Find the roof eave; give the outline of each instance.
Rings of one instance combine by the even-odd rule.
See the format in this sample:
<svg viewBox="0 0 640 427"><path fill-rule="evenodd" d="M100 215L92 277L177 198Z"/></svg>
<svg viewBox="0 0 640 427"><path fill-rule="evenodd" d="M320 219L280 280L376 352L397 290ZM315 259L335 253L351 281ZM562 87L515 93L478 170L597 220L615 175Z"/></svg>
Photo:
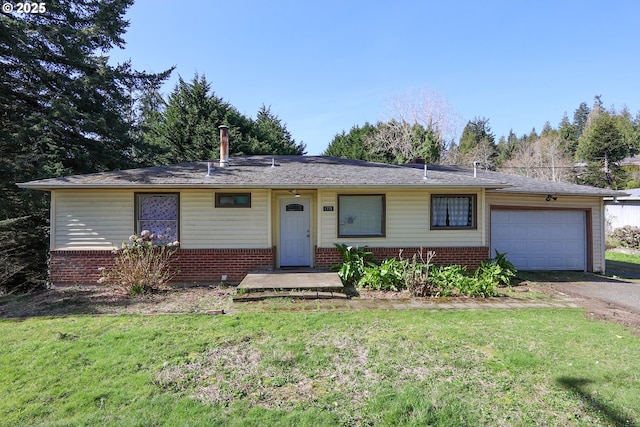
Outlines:
<svg viewBox="0 0 640 427"><path fill-rule="evenodd" d="M501 186L482 184L441 184L425 181L424 183L406 184L378 184L374 183L360 184L277 184L273 185L257 184L177 184L137 184L133 183L123 184L74 184L52 185L40 185L36 183L26 183L16 184L21 188L36 190L47 191L73 189L191 189L218 189L222 188L227 189L273 189L277 190L284 189L318 189L373 188L406 189L433 188L449 189L458 188L468 188L492 190L510 188L510 185L501 185Z"/></svg>
<svg viewBox="0 0 640 427"><path fill-rule="evenodd" d="M612 198L614 197L618 197L618 194L622 195L627 193L619 192L595 192L591 193L569 192L545 191L537 191L521 190L516 188L514 189L509 189L507 190L509 194L534 195L546 195L550 194L554 196L573 196L596 197L600 197L604 198L608 197ZM501 190L500 188L495 190Z"/></svg>

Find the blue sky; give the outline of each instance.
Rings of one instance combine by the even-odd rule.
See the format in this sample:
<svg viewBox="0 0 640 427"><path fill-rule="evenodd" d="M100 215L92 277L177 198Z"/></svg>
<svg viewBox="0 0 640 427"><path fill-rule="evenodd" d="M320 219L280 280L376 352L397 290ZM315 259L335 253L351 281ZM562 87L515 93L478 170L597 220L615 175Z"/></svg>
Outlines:
<svg viewBox="0 0 640 427"><path fill-rule="evenodd" d="M283 121L297 142L306 142L308 154L320 154L336 134L367 122L374 123L390 116L389 98L406 96L409 91L427 91L445 98L465 122L476 117L487 117L497 138L513 129L517 135L528 134L534 126L539 132L548 120L555 128L566 111L571 117L581 101L592 105L594 95L601 95L605 106L626 107L635 115L640 109L640 1L533 1L320 0L312 1L259 0L191 1L137 0L127 14L131 26L125 35L126 49L110 51L112 63L130 59L136 69L158 72L175 65L177 69L161 91L168 95L180 76L190 81L195 73L204 74L218 95L252 118L264 103Z"/></svg>

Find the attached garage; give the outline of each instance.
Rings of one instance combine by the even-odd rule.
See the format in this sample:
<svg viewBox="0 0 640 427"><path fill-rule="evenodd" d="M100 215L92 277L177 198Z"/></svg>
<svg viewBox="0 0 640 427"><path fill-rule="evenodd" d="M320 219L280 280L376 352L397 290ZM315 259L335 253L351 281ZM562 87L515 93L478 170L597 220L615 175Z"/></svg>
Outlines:
<svg viewBox="0 0 640 427"><path fill-rule="evenodd" d="M588 242L587 211L563 209L545 210L509 209L503 210L491 209L491 250L493 255L497 251L501 253L507 253L507 257L519 270L569 270L588 271Z"/></svg>

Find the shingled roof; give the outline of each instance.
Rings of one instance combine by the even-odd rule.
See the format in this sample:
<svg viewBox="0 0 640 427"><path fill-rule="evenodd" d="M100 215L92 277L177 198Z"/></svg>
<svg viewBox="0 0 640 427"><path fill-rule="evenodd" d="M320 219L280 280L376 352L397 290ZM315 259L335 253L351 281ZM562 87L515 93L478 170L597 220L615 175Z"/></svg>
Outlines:
<svg viewBox="0 0 640 427"><path fill-rule="evenodd" d="M208 162L198 162L53 178L18 184L24 188L47 190L81 188L269 188L277 189L334 188L484 188L488 190L521 193L605 196L616 197L625 193L572 184L551 182L495 172L478 171L475 178L472 169L450 166L428 166L425 179L424 165L393 165L325 156L247 156L231 158L229 166L220 168L218 161L210 162L211 169L208 175Z"/></svg>
<svg viewBox="0 0 640 427"><path fill-rule="evenodd" d="M531 178L520 175L509 174L478 169L476 174L479 178L491 180L500 180L509 184L508 187L499 188L488 190L492 192L524 194L576 195L588 196L611 197L627 196L625 192L563 182L555 182L541 179ZM473 176L473 169L457 166L435 165L429 167L435 171L439 171L458 174L462 175Z"/></svg>

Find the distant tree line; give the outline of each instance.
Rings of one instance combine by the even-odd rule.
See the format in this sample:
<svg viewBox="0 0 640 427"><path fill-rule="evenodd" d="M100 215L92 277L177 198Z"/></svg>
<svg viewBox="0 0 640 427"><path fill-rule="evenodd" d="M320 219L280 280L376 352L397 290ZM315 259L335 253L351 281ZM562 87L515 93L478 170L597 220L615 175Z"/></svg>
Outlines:
<svg viewBox="0 0 640 427"><path fill-rule="evenodd" d="M438 131L438 123L428 119L426 123L404 118L352 127L350 131L336 134L323 154L328 155L373 161L399 164L418 159L427 163L453 164L471 166L474 162L483 168L556 181L565 181L615 189L632 188L640 185L640 172L636 167L620 165L623 158L640 153L640 112L634 116L625 108L619 111L612 107L608 109L604 107L600 96L595 96L592 108L584 101L575 109L572 120L565 114L555 129L547 121L539 135L534 128L528 135L517 136L512 132L497 139L491 129L488 118L478 117L468 121L457 141L446 140Z"/></svg>

